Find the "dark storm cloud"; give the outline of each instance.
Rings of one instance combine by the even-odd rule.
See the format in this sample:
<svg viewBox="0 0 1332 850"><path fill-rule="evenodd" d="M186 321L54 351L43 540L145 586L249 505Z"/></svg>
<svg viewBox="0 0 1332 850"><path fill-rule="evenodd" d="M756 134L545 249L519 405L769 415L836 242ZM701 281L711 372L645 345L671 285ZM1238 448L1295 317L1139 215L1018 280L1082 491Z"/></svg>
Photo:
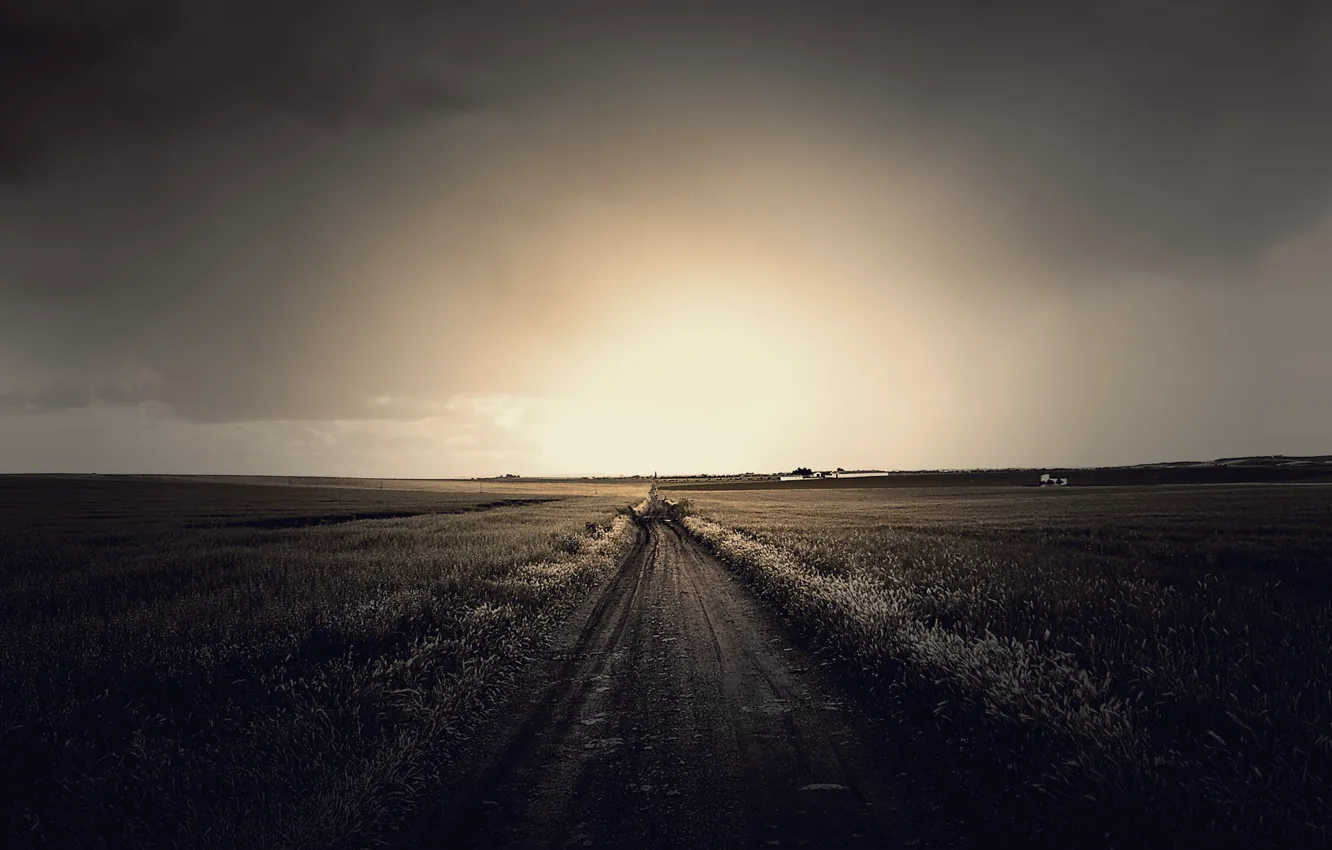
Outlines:
<svg viewBox="0 0 1332 850"><path fill-rule="evenodd" d="M959 152L1034 251L1085 263L1089 270L1185 272L1202 279L1225 277L1268 248L1312 225L1327 209L1332 170L1332 10L1326 4L1269 2L1118 2L993 4L989 11L952 17L945 26L907 27L907 34L886 38L890 56L896 43L914 46L924 58L887 64L914 76L913 105L928 136Z"/></svg>
<svg viewBox="0 0 1332 850"><path fill-rule="evenodd" d="M485 77L540 77L588 64L585 83L614 91L623 72L654 62L658 73L718 82L757 68L781 68L783 84L846 104L972 177L1017 245L1044 255L1129 271L1194 271L1216 278L1307 226L1326 210L1332 178L1332 10L1324 3L1257 0L1053 2L1049 0L817 4L456 4L206 0L55 4L33 0L7 6L0 26L0 173L29 174L65 150L159 143L160 137L260 111L279 113L332 130L360 121L391 122L480 106Z"/></svg>
<svg viewBox="0 0 1332 850"><path fill-rule="evenodd" d="M158 393L155 388L111 383L94 385L86 383L64 382L30 390L22 389L0 392L0 413L7 412L38 414L83 409L97 401L111 405L130 406L154 400Z"/></svg>
<svg viewBox="0 0 1332 850"><path fill-rule="evenodd" d="M15 390L0 393L0 412L15 412L36 414L77 409L86 407L91 403L92 397L89 387L71 384L62 384L31 391Z"/></svg>
<svg viewBox="0 0 1332 850"><path fill-rule="evenodd" d="M395 55L411 28L408 21L395 30L402 4L384 13L371 4L301 0L278 2L207 0L135 0L52 3L41 0L19 0L0 8L0 171L0 176L21 177L44 168L49 158L71 147L139 141L143 135L180 132L201 122L244 119L247 112L277 112L333 130L352 122L399 122L417 115L469 110L482 106L480 94L441 74L441 63L419 55ZM449 45L445 39L432 54L435 60L448 60Z"/></svg>
<svg viewBox="0 0 1332 850"><path fill-rule="evenodd" d="M0 3L0 333L14 333L28 310L40 312L50 332L29 346L22 391L0 386L0 409L38 411L154 399L197 421L414 417L457 392L522 392L515 374L561 341L540 319L571 297L513 258L560 220L562 196L604 198L626 185L664 186L706 212L708 182L728 167L701 168L695 184L670 169L685 145L703 162L723 147L761 153L814 125L823 138L855 139L869 177L926 169L963 188L972 218L940 224L942 250L986 239L1002 244L1005 267L965 285L1016 279L1033 267L1068 292L1110 287L1121 277L1170 276L1199 292L1231 288L1269 251L1327 216L1332 174L1332 5L1288 2L1140 2L698 3L471 3L221 0ZM393 239L435 208L457 205L436 229L450 265L428 276L398 260ZM104 359L145 364L162 379L123 398L75 381ZM630 211L652 207L651 192L617 200ZM667 116L638 136L623 130L646 117ZM448 123L487 118L471 136ZM771 249L778 254L802 234L782 233ZM806 155L822 162L840 155L813 145ZM512 326L501 347L485 329ZM518 212L545 204L555 211L522 219ZM1013 285L1015 298L1028 298L1036 283Z"/></svg>

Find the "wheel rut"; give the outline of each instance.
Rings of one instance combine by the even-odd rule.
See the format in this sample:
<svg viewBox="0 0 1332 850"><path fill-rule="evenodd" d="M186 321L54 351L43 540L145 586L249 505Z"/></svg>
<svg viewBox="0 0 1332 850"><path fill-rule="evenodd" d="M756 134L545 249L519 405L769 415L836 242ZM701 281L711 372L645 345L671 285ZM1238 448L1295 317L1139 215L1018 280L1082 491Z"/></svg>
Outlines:
<svg viewBox="0 0 1332 850"><path fill-rule="evenodd" d="M918 844L888 741L807 655L789 645L778 623L749 590L685 533L669 522L645 522L636 547L590 609L578 637L568 643L563 662L552 663L542 688L527 695L528 711L488 733L496 737L488 762L398 846L490 848L636 847L647 848L822 847L904 847Z"/></svg>

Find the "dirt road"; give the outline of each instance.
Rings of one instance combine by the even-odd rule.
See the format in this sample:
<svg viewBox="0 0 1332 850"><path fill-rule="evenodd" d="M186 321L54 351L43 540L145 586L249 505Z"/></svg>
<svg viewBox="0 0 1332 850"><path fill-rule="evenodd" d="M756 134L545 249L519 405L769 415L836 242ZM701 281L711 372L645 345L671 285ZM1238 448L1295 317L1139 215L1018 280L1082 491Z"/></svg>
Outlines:
<svg viewBox="0 0 1332 850"><path fill-rule="evenodd" d="M527 683L524 705L491 731L484 769L442 800L435 813L403 836L412 847L574 847L717 848L781 846L856 847L911 846L915 841L884 738L836 689L805 653L792 648L771 616L740 582L673 524L646 523L634 553L573 626L541 679Z"/></svg>

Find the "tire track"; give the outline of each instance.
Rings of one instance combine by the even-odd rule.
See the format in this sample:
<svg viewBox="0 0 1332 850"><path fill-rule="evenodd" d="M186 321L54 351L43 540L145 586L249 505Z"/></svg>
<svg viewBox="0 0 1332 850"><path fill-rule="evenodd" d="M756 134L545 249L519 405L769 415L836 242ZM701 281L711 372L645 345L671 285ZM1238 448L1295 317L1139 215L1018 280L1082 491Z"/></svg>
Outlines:
<svg viewBox="0 0 1332 850"><path fill-rule="evenodd" d="M586 847L701 848L782 846L883 847L915 845L916 834L904 812L890 752L881 735L801 651L790 648L773 616L709 554L670 523L645 523L635 548L597 603L534 710L504 731L500 755L417 835L414 847Z"/></svg>

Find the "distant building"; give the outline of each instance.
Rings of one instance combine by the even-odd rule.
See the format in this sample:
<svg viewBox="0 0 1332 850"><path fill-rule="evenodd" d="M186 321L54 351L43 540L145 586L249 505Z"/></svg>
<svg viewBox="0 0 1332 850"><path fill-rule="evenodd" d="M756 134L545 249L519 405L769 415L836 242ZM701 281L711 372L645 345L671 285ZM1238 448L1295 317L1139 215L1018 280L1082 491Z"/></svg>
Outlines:
<svg viewBox="0 0 1332 850"><path fill-rule="evenodd" d="M841 469L822 471L814 471L807 468L800 468L789 474L779 476L781 481L792 481L831 478L841 478L845 471Z"/></svg>

